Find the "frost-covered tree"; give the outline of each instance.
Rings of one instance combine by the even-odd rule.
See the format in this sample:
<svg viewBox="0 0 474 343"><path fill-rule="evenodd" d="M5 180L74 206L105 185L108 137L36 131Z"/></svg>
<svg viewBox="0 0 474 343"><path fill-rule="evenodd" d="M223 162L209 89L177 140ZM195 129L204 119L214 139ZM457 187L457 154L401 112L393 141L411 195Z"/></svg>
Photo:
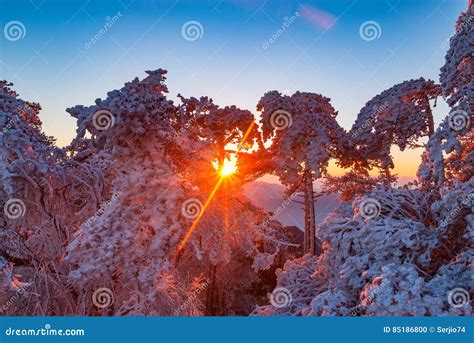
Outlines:
<svg viewBox="0 0 474 343"><path fill-rule="evenodd" d="M351 171L341 176L326 176L323 181L322 186L323 192L328 194L339 193L340 198L343 202L351 199L358 195L362 195L368 192L378 186L383 185L389 186L396 183L397 179L395 176L389 175L384 175L384 174L374 177L369 176L363 173L359 173L354 171Z"/></svg>
<svg viewBox="0 0 474 343"><path fill-rule="evenodd" d="M434 131L434 123L430 101L436 99L441 93L440 87L430 80L421 79L405 81L384 91L366 103L359 113L355 122L348 135L352 145L356 147L358 155L369 162L369 167L377 167L388 175L390 169L394 167L390 151L395 144L402 151L408 148L418 147L419 138L432 135Z"/></svg>
<svg viewBox="0 0 474 343"><path fill-rule="evenodd" d="M341 177L328 177L324 182L324 192L339 191L346 200L380 185L390 186L396 179L390 171L394 166L391 151L392 147L397 146L402 152L407 148L420 147L419 142L420 137L430 137L434 131L434 123L430 101L437 99L441 92L441 88L432 81L421 78L416 80L405 81L390 88L368 101L359 113L355 122L347 136L348 141L345 155L341 157L343 167L351 167L352 171ZM376 167L382 174L375 177L370 177L368 171Z"/></svg>
<svg viewBox="0 0 474 343"><path fill-rule="evenodd" d="M193 97L188 98L178 95L181 101L180 110L176 119L176 123L175 127L178 132L184 134L191 139L202 143L208 151L210 155L205 157L211 158L215 165L217 170L221 171L224 165L225 160L237 152L236 150L240 144L240 149L239 153L254 145L259 139L258 127L254 124L255 118L253 114L247 110L243 110L233 105L231 106L221 107L215 104L212 99L205 97L198 99ZM245 138L245 142L241 141Z"/></svg>
<svg viewBox="0 0 474 343"><path fill-rule="evenodd" d="M1 179L0 200L2 207L0 226L0 254L10 264L3 271L8 275L21 275L21 279L28 281L28 287L14 306L8 308L9 314L73 314L77 310L68 282L68 268L63 262L65 248L83 219L93 212L97 204L97 194L100 190L101 178L94 170L67 157L65 152L55 147L53 139L43 134L39 117L40 105L21 100L11 88L12 84L2 81L0 85L0 171ZM49 292L53 292L56 296L43 296ZM12 280L11 285L17 284Z"/></svg>
<svg viewBox="0 0 474 343"><path fill-rule="evenodd" d="M166 98L165 70L148 71L145 79L135 79L89 106L76 106L67 110L77 121L77 135L68 147L61 149L41 131L40 105L20 99L10 83L0 80L0 287L1 315L242 315L250 312L278 282L270 297L270 305L257 306L253 314L266 315L471 315L474 219L473 136L473 7L470 1L468 10L459 17L441 73L439 86L422 78L401 83L372 98L362 109L348 135L336 122L337 113L325 96L299 92L287 97L273 90L262 97L256 108L262 112L260 133L251 112L233 106L219 107L209 97L187 98L180 96L178 105ZM270 172L277 174L290 193L301 192L305 197L305 251L310 253L293 260L283 226L241 194L241 185ZM401 149L418 147L421 137L428 137L418 174L418 180L403 187L393 185L391 146ZM341 192L343 203L316 230L315 223L313 181L325 177L327 192ZM435 131L430 105L441 93L451 110ZM352 172L337 178L326 175L330 158ZM232 157L238 159L236 174L225 177L221 174L226 160ZM316 235L322 241L324 253L314 257ZM377 177L369 177L367 172L375 167L383 173Z"/></svg>
<svg viewBox="0 0 474 343"><path fill-rule="evenodd" d="M234 106L220 107L207 97L186 99L180 95L181 103L175 123L176 134L188 143L177 163L196 189L195 197L201 201L199 210L204 212L202 216L189 221L189 241L183 241L186 245L181 247L178 268L182 270L190 269L199 270L206 274L208 282L205 293L205 315L218 315L235 313L234 300L244 303L250 294L242 295L243 289L250 289L254 283L260 282L259 275L252 270L252 260L262 261L262 256L266 256L267 265L262 267L259 262L257 268L267 269L279 251L279 244L266 243L266 249L260 250L259 245L273 237L275 233L271 228L262 228L260 224L265 221L265 215L240 194L240 188L245 181L246 169L225 177L221 173L226 159L232 157L239 158L241 153L257 144L261 146L260 137L253 114L249 111L240 109ZM240 269L241 276L237 282L231 275ZM247 303L245 307L248 314L252 306ZM242 304L237 307L242 309Z"/></svg>
<svg viewBox="0 0 474 343"><path fill-rule="evenodd" d="M343 144L346 140L344 131L338 124L336 120L337 113L331 105L329 99L318 94L301 92L297 92L291 96L286 96L274 90L265 94L258 103L257 109L262 112L262 130L264 142L271 141L271 145L268 149L271 155L274 172L278 175L282 183L287 186L290 194L300 191L304 193L305 225L305 252L316 254L314 200L313 182L326 174L329 160L340 156L343 150Z"/></svg>
<svg viewBox="0 0 474 343"><path fill-rule="evenodd" d="M253 142L258 136L251 113L232 106L221 108L207 98L180 98L181 104L176 106L166 98L165 71L148 71L148 75L144 80L134 79L119 90L109 92L104 100L98 99L92 107L77 106L67 110L78 120L77 136L69 148L73 157L83 163L95 164L105 179L103 190L103 201L97 212L84 220L73 240L68 246L66 260L72 267L70 277L75 283L82 314L96 313L120 315L206 314L228 314L235 292L249 287L259 279L248 262L261 257L263 252L258 249L259 242L266 240L265 232L259 228L263 214L240 195L236 185L229 181L223 182L220 173L224 161L244 139ZM94 292L105 288L111 290L115 301L103 310L94 303ZM203 307L198 307L199 301L189 306L182 306L188 297L197 298L197 289L209 299L202 299ZM231 271L240 269L245 277L232 281ZM278 254L278 242L266 249ZM228 299L225 303L218 299L224 295ZM211 200L204 208L208 196Z"/></svg>
<svg viewBox="0 0 474 343"><path fill-rule="evenodd" d="M474 102L474 82L472 76L472 72L474 68L474 58L472 54L474 47L472 40L474 33L474 26L473 19L474 9L471 3L468 10L461 14L456 24L456 31L450 42L450 47L447 52L445 65L441 69L440 80L444 95L451 110L428 143L423 156L423 163L419 170L418 175L428 187L432 187L445 181L449 176L446 172L446 164L449 164L452 173L453 167L461 173L465 173L471 170L473 156L471 139L472 135ZM442 154L451 154L446 163ZM464 178L471 177L472 173L464 176Z"/></svg>
<svg viewBox="0 0 474 343"><path fill-rule="evenodd" d="M474 217L474 204L472 168L461 159L471 160L472 114L472 68L473 34L472 7L461 15L441 75L441 86L451 108L450 113L434 132L430 127L428 104L429 96L423 100L425 112L413 111L426 119L412 124L421 131L397 136L398 120L384 130L392 142L400 147L413 145L415 137L431 133L419 171L419 181L402 188L395 188L388 185L376 185L369 191L354 187L354 199L345 202L319 226L317 233L323 244L324 253L317 259L310 256L287 262L284 268L277 273L278 284L271 296L272 304L256 308L254 314L273 315L433 315L472 315L472 280ZM384 144L367 129L359 134L366 135L364 151L383 168L391 166L389 151L381 149L380 154L370 149L368 142ZM436 86L430 83L430 94L437 94ZM463 116L454 120L454 114ZM280 304L275 299L285 299ZM358 120L361 128L364 121Z"/></svg>
<svg viewBox="0 0 474 343"><path fill-rule="evenodd" d="M277 258L283 255L288 240L281 227L274 223L264 227L261 223L268 219L268 214L253 205L244 197L224 186L221 195L215 198L202 217L182 252L177 267L181 275L204 274L208 282L202 298L205 305L204 315L244 315L249 313L257 302L259 292L258 288L267 287L262 273L270 268Z"/></svg>
<svg viewBox="0 0 474 343"><path fill-rule="evenodd" d="M176 109L172 102L166 99L165 70L148 71L148 76L142 80L136 78L121 89L109 92L104 100L96 99L96 105L88 107L77 106L68 110L78 121L78 136L74 143L82 141L88 131L92 137L84 150L98 150L109 162L107 173L110 185L109 201L103 203L101 210L82 224L74 240L69 244L66 261L76 267L69 275L81 291L84 313L93 313L94 305L90 299L95 289L105 287L112 290L116 300L107 310L109 314L171 314L185 295L174 287L175 276L172 270L172 260L184 230L184 219L181 212L182 203L186 196L187 182L174 171L171 156L167 152L174 141L171 117L175 115Z"/></svg>
<svg viewBox="0 0 474 343"><path fill-rule="evenodd" d="M463 198L471 184L463 192L459 191L433 204L429 194L421 190L379 188L351 202L346 202L318 228L318 236L323 242L324 253L316 260L305 257L299 260L288 261L283 269L277 273L278 285L273 293L278 294L283 288L289 295L289 300L280 306L272 304L256 309L255 314L264 315L426 315L468 315L472 313L472 307L467 301L460 306L452 306L455 289L464 288L455 296L469 297L472 293L471 284L472 246L465 239L472 236L472 229L465 231L465 220L472 222L472 198ZM471 213L466 217L460 216L456 219L459 230L447 235L445 230L435 227L443 225L439 217L440 204L443 208L441 217L448 216L456 208L462 206L463 214ZM368 219L368 207L378 203L379 212L374 218ZM368 205L369 198L373 203ZM437 224L432 220L440 220Z"/></svg>

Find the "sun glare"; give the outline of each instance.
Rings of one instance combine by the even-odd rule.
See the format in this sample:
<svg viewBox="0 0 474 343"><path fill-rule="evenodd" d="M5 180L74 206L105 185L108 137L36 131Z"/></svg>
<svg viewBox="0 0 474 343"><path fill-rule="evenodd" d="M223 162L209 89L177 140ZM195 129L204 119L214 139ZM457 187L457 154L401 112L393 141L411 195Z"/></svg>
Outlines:
<svg viewBox="0 0 474 343"><path fill-rule="evenodd" d="M222 175L226 176L231 174L235 172L236 170L236 162L232 160L226 160L225 159L224 164L220 172Z"/></svg>

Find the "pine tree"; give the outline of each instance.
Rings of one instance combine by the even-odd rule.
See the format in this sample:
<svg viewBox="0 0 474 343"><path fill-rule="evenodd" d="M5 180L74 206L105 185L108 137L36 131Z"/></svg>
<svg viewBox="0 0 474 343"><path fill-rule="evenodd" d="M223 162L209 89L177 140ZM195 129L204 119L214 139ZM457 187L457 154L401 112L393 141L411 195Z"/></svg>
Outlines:
<svg viewBox="0 0 474 343"><path fill-rule="evenodd" d="M268 150L272 156L273 168L283 184L287 186L289 194L300 191L304 193L305 231L305 253L316 254L314 195L313 182L326 174L328 164L330 159L339 157L343 149L342 145L346 140L344 131L338 124L336 120L337 113L331 105L329 99L317 94L297 92L291 96L282 95L276 91L272 91L265 94L260 100L257 106L258 111L263 111L261 121L264 141L271 141L271 145Z"/></svg>
<svg viewBox="0 0 474 343"><path fill-rule="evenodd" d="M318 227L318 237L323 241L324 253L317 259L307 256L286 263L284 268L277 273L278 283L274 295L284 289L289 300L282 306L269 305L256 308L254 315L371 315L472 315L472 306L469 300L473 296L472 279L474 216L473 177L469 167L460 158L472 159L472 145L468 142L472 134L472 78L468 76L472 70L472 44L473 24L471 20L473 7L466 12L461 14L440 76L442 92L447 98L451 111L430 137L420 166L419 181L399 188L388 185L371 185L367 191L356 189L354 198L345 202ZM413 144L411 138L432 132L428 116L419 125L419 115L412 124L421 131L397 136L399 122L383 124L384 132L393 133L390 139L401 147ZM387 149L378 156L382 167L391 166L391 160ZM375 141L377 137L371 137L372 128L362 132ZM357 126L361 128L364 121L361 117ZM465 169L454 172L455 165ZM454 114L461 115L455 121ZM413 111L411 117L420 113Z"/></svg>

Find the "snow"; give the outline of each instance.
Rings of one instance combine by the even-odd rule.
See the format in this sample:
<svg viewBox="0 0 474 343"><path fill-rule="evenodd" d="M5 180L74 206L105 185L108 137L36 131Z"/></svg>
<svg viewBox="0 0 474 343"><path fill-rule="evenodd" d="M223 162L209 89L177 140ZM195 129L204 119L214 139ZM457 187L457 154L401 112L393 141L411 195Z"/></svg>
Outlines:
<svg viewBox="0 0 474 343"><path fill-rule="evenodd" d="M373 316L400 315L427 316L472 315L472 280L474 221L472 113L473 109L474 30L473 7L459 17L440 76L440 84L422 78L405 81L378 94L364 105L348 133L337 124L338 113L324 95L299 91L290 96L272 90L263 95L256 107L262 114L259 124L251 111L232 106L221 107L208 97L179 97L177 104L167 98L166 70L148 70L145 79L136 78L89 106L77 105L66 110L77 122L76 136L68 147L61 149L41 130L40 105L22 100L7 81L0 81L0 199L3 207L0 217L0 300L13 304L4 311L9 315L210 315ZM242 192L242 186L266 173L277 175L286 188L286 197L273 215L251 202ZM403 187L396 186L390 147L417 148L421 137L428 137L418 172L418 180ZM299 195L304 195L305 251L296 251L277 216ZM323 179L325 193L341 194L341 204L316 226L313 181ZM439 126L434 128L431 106L439 96L445 97L451 109ZM327 175L330 159L351 170L341 178ZM237 171L225 177L219 172L230 157L238 160ZM107 291L107 306L98 306L94 295L99 290ZM192 216L182 209L192 200L195 207ZM323 252L316 256L316 236L322 243ZM379 170L380 176L369 177L369 170Z"/></svg>

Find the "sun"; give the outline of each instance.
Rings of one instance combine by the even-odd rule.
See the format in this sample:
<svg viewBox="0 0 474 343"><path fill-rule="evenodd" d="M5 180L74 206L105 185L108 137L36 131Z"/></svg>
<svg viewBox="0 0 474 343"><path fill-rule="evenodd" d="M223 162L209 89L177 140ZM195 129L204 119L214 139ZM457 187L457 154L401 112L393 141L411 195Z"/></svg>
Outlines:
<svg viewBox="0 0 474 343"><path fill-rule="evenodd" d="M220 172L222 174L220 175L227 176L233 174L235 171L236 173L236 161L232 160L228 160L226 159Z"/></svg>

